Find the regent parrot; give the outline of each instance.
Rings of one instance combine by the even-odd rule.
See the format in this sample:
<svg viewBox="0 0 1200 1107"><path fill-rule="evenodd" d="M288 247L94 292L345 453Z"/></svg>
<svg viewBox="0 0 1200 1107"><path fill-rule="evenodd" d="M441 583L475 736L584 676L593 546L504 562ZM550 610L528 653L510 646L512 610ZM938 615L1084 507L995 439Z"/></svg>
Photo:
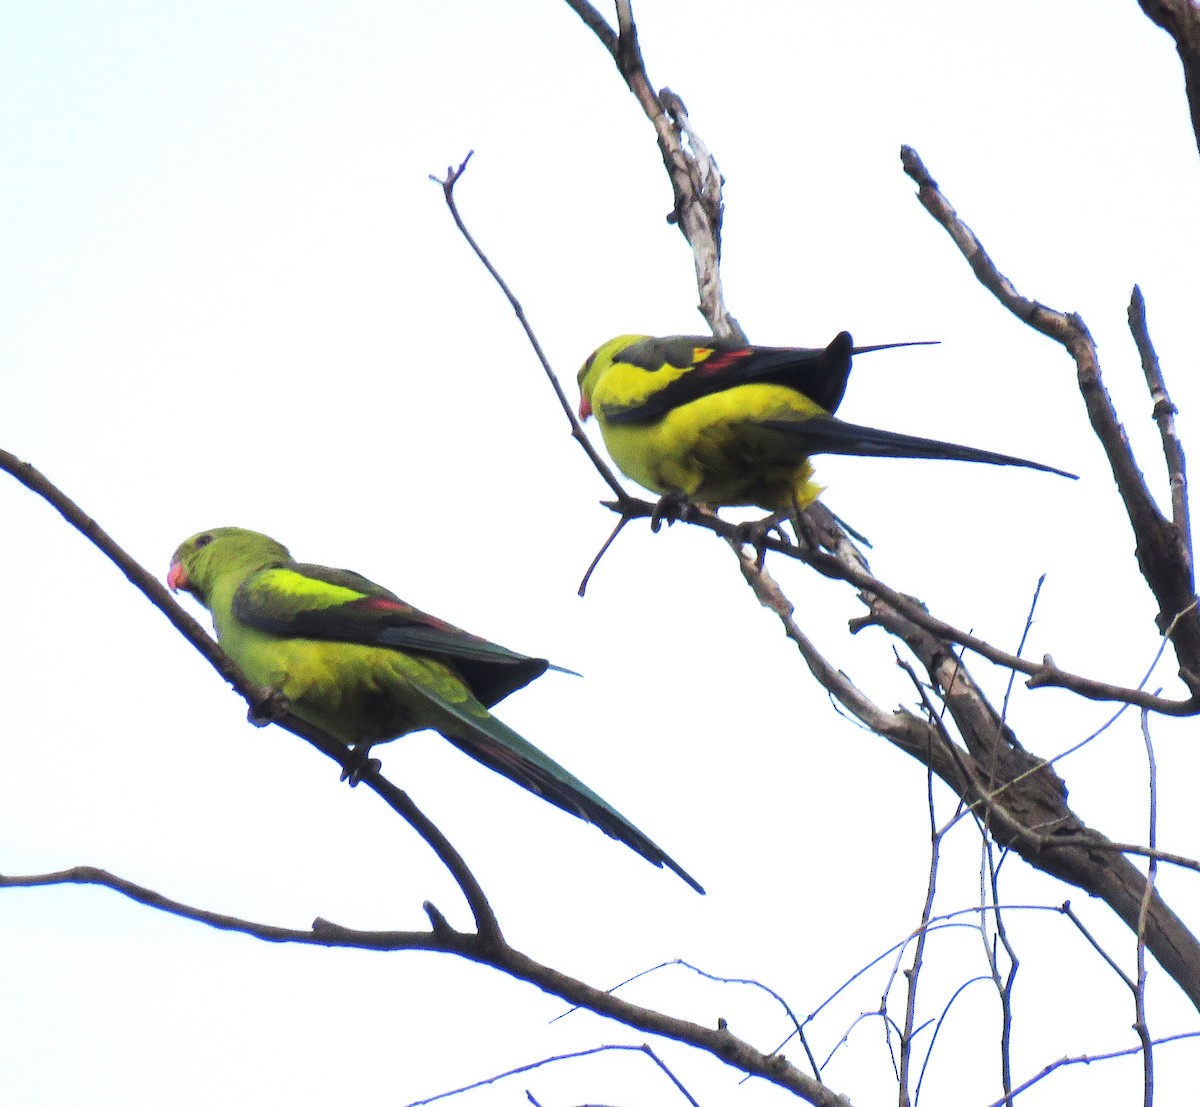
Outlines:
<svg viewBox="0 0 1200 1107"><path fill-rule="evenodd" d="M474 759L617 839L654 864L671 869L701 894L702 887L659 847L592 790L490 713L488 708L551 668L546 660L521 655L463 631L421 611L355 572L295 562L285 547L263 534L237 528L218 528L193 535L174 552L167 579L171 589L189 591L211 612L219 643L251 682L285 695L293 713L364 753L371 745L423 729L434 729Z"/></svg>
<svg viewBox="0 0 1200 1107"><path fill-rule="evenodd" d="M1062 470L1009 455L847 423L833 416L845 392L853 354L889 347L855 347L849 333L843 331L824 349L758 347L712 337L621 335L601 345L585 362L579 373L581 420L595 413L608 451L620 469L639 484L659 494L714 506L755 505L780 514L809 505L820 494L808 457L821 453L958 460L1020 466L1073 477Z"/></svg>

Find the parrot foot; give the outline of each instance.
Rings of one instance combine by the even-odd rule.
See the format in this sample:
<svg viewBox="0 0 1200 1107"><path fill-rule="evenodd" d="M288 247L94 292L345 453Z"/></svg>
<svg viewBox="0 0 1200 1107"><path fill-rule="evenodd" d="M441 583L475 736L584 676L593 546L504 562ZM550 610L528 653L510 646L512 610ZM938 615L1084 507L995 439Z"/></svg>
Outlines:
<svg viewBox="0 0 1200 1107"><path fill-rule="evenodd" d="M798 545L812 551L817 551L824 545L829 545L823 539L820 525L806 509L797 508L789 515L796 534Z"/></svg>
<svg viewBox="0 0 1200 1107"><path fill-rule="evenodd" d="M263 727L278 721L287 715L290 710L290 704L286 697L277 690L264 690L259 698L250 705L247 714L248 722L257 727Z"/></svg>
<svg viewBox="0 0 1200 1107"><path fill-rule="evenodd" d="M676 491L665 494L658 500L650 517L650 525L652 532L658 533L664 520L669 526L678 521L687 521L692 506L686 493L681 491Z"/></svg>
<svg viewBox="0 0 1200 1107"><path fill-rule="evenodd" d="M752 545L756 552L756 568L761 570L765 560L768 539L774 534L783 542L790 544L790 540L780 525L790 516L785 512L776 512L761 519L736 524L734 530L734 539L738 545Z"/></svg>
<svg viewBox="0 0 1200 1107"><path fill-rule="evenodd" d="M344 767L338 782L347 781L351 787L355 787L367 776L381 772L381 760L369 757L370 746L352 747L352 760L351 765Z"/></svg>

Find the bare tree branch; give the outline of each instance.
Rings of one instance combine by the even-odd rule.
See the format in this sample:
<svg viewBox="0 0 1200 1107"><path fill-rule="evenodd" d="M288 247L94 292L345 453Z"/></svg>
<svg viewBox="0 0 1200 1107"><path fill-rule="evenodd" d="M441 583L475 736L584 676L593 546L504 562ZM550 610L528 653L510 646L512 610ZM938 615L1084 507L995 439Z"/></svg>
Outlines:
<svg viewBox="0 0 1200 1107"><path fill-rule="evenodd" d="M744 332L725 306L719 269L722 214L721 177L714 160L693 132L681 99L667 88L656 94L649 78L641 52L630 0L616 1L618 32L614 41L611 28L586 0L567 0L613 57L622 76L655 129L660 153L674 192L674 210L669 219L677 223L692 249L700 301L699 308L715 336L733 336L745 342Z"/></svg>
<svg viewBox="0 0 1200 1107"><path fill-rule="evenodd" d="M930 618L920 605L871 578L864 558L830 514L819 505L807 514L806 528L816 537L811 549L791 554L828 573L856 582L870 615L857 625L878 625L905 643L922 664L950 713L966 749L943 737L936 728L906 711L885 711L856 689L851 680L827 661L796 623L791 602L757 561L743 553L736 529L731 534L704 511L690 511L688 519L728 536L743 575L761 603L774 612L819 683L857 719L932 769L976 812L999 843L1014 849L1032 865L1105 899L1131 930L1138 931L1146 879L1105 837L1085 826L1067 806L1065 785L1046 761L1025 751L952 650L955 642L1031 676L1031 685L1057 685L1096 699L1114 699L1173 714L1190 715L1200 710L1200 617L1191 577L1191 555L1176 525L1162 517L1147 489L1101 381L1094 345L1082 320L1020 296L947 201L913 149L902 148L904 169L918 183L920 201L951 235L979 279L1014 315L1061 343L1075 360L1080 389L1094 430L1105 449L1136 536L1139 564L1159 604L1159 629L1175 646L1181 678L1191 694L1183 701L1165 701L1137 689L1119 688L1061 672L1049 657L1036 666ZM618 0L618 44L613 54L629 87L655 125L675 192L682 226L695 250L685 214L702 209L689 184L682 184L663 122L662 107L646 76L628 2ZM1200 944L1152 888L1145 931L1148 947L1194 1003L1200 1008ZM786 550L786 545L767 538L764 548ZM717 260L715 235L707 256ZM617 510L629 514L632 505L622 501ZM703 297L703 270L698 261L697 270Z"/></svg>
<svg viewBox="0 0 1200 1107"><path fill-rule="evenodd" d="M1197 143L1200 148L1200 12L1194 0L1139 0L1142 10L1151 20L1170 34L1175 41L1184 72L1186 92L1189 105L1193 130Z"/></svg>
<svg viewBox="0 0 1200 1107"><path fill-rule="evenodd" d="M117 566L143 595L159 610L247 702L251 721L260 726L272 721L301 738L338 763L346 773L354 772L360 781L377 794L415 829L455 878L472 912L481 935L500 941L499 925L484 893L462 857L405 793L386 780L372 763L365 766L349 748L328 733L289 713L280 698L250 682L209 634L175 600L160 582L141 566L67 496L33 466L0 449L0 468L16 477L24 485L49 503Z"/></svg>
<svg viewBox="0 0 1200 1107"><path fill-rule="evenodd" d="M385 779L374 766L363 767L351 751L327 733L289 714L282 700L247 681L214 640L176 603L164 587L133 559L69 498L32 466L0 450L0 466L48 502L124 572L129 579L164 614L247 701L256 720L273 721L301 737L348 770L358 770L361 780L413 826L455 877L474 915L477 933L463 933L451 927L435 906L424 904L433 928L429 931L357 931L323 919L314 920L311 930L276 927L193 907L94 867L80 866L60 872L25 876L0 876L0 887L28 887L76 883L100 884L148 906L217 928L241 932L264 940L379 950L419 949L449 953L488 965L578 1005L628 1025L700 1048L749 1075L759 1076L794 1092L818 1107L845 1107L846 1100L790 1064L780 1053L764 1053L721 1028L714 1030L626 1002L538 962L508 945L483 891L458 852L402 791Z"/></svg>
<svg viewBox="0 0 1200 1107"><path fill-rule="evenodd" d="M1143 1051L1144 1096L1143 1107L1152 1107L1154 1087L1154 1065L1153 1042L1146 1015L1146 950L1145 933L1157 872L1157 860L1151 856L1137 927L1137 982L1134 990L1135 1008L1134 1029L1142 1043ZM1151 849L1157 846L1158 799L1157 769L1152 738L1149 731L1148 714L1145 710L1141 714L1141 725L1147 756L1148 772L1148 842Z"/></svg>
<svg viewBox="0 0 1200 1107"><path fill-rule="evenodd" d="M566 396L526 316L522 305L467 228L459 212L454 193L455 186L464 173L472 155L471 151L457 167L450 167L444 180L430 174L430 179L441 186L447 206L458 230L497 284L510 304L532 347L570 424L572 437L577 441L601 476L621 501L627 498L627 494L607 463L594 447L581 427L572 405Z"/></svg>
<svg viewBox="0 0 1200 1107"><path fill-rule="evenodd" d="M1064 1057L1050 1063L1037 1073L1012 1090L1011 1094L1005 1096L988 1105L988 1107L1008 1107L1016 1097L1037 1084L1060 1068L1079 1064L1088 1065L1097 1062L1130 1056L1143 1050L1140 1044L1122 1049L1098 1053ZM1200 1038L1200 1030L1165 1036L1154 1040L1153 1045L1160 1046L1188 1039Z"/></svg>
<svg viewBox="0 0 1200 1107"><path fill-rule="evenodd" d="M1141 358L1143 370L1153 403L1153 413L1160 431L1171 491L1172 519L1181 536L1183 545L1190 557L1193 553L1184 451L1173 419L1177 411L1168 394L1160 364L1148 331L1144 298L1139 287L1135 285L1132 292L1128 313L1129 325Z"/></svg>
<svg viewBox="0 0 1200 1107"><path fill-rule="evenodd" d="M220 929L235 931L269 941L382 951L419 950L448 953L494 968L557 997L639 1030L700 1048L747 1075L758 1076L794 1093L817 1107L849 1107L846 1099L795 1068L780 1053L764 1053L722 1028L713 1029L632 1004L540 963L512 947L498 935L457 931L443 922L428 931L362 931L317 918L310 930L276 927L192 907L97 868L81 866L59 872L22 876L0 876L0 887L34 887L67 884L95 884L105 886L136 901L171 914Z"/></svg>
<svg viewBox="0 0 1200 1107"><path fill-rule="evenodd" d="M1016 317L1061 344L1075 361L1079 388L1095 434L1105 451L1135 536L1138 565L1159 606L1157 621L1160 632L1172 639L1179 663L1179 676L1195 697L1200 691L1200 617L1192 572L1193 559L1187 536L1179 526L1163 517L1149 491L1103 383L1095 346L1081 317L1060 312L1022 296L996 266L968 226L958 216L914 150L906 145L900 152L904 170L918 185L920 202L949 233L981 283Z"/></svg>
<svg viewBox="0 0 1200 1107"><path fill-rule="evenodd" d="M633 1052L647 1055L667 1077L692 1107L700 1107L694 1097L648 1045L609 1044L545 1058L538 1061L512 1068L487 1078L420 1100L412 1101L406 1107L421 1107L489 1085L512 1076L529 1072L549 1065L603 1053L618 1052Z"/></svg>
<svg viewBox="0 0 1200 1107"><path fill-rule="evenodd" d="M1061 688L1092 700L1124 703L1170 716L1185 717L1200 713L1200 691L1180 701L1152 694L1140 689L1109 683L1064 670L1048 654L1038 663L1007 651L935 617L918 601L873 577L862 558L848 541L836 537L837 529L820 529L823 544L831 541L834 554L771 536L762 539L763 548L804 562L831 579L842 580L884 600L907 619L943 639L965 647L992 662L1029 676L1027 688ZM707 528L733 544L742 544L744 537L742 529L711 512L692 507L686 520L689 525ZM657 505L631 497L604 505L623 516L622 526L631 518L652 518ZM877 623L869 615L850 624L854 631ZM819 502L806 510L811 517Z"/></svg>

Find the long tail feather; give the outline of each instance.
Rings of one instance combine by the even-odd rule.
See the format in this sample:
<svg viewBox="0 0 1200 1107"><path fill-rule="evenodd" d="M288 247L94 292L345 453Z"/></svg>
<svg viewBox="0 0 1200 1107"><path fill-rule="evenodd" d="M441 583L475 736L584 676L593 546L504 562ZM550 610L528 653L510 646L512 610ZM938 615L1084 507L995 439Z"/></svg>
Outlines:
<svg viewBox="0 0 1200 1107"><path fill-rule="evenodd" d="M442 732L451 743L481 763L564 810L596 826L606 834L622 842L656 866L669 868L699 893L704 894L704 888L664 851L603 799L572 774L490 713L477 714L468 704L455 704L429 693L438 706L456 718L461 725L461 733Z"/></svg>
<svg viewBox="0 0 1200 1107"><path fill-rule="evenodd" d="M1075 479L1077 475L1045 464L1009 455L962 445L847 423L839 419L814 418L805 420L767 420L760 425L797 438L805 454L838 454L950 460L1024 467Z"/></svg>
<svg viewBox="0 0 1200 1107"><path fill-rule="evenodd" d="M940 344L940 340L920 340L916 341L908 341L887 343L863 346L854 346L851 351L853 355L890 349L920 346L926 346Z"/></svg>

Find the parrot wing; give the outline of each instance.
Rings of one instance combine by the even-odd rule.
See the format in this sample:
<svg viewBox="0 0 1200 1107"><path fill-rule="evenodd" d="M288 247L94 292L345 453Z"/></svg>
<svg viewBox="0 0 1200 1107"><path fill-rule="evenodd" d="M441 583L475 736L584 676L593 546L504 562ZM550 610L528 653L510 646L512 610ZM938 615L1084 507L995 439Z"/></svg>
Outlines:
<svg viewBox="0 0 1200 1107"><path fill-rule="evenodd" d="M614 362L623 362L651 372L668 365L690 370L651 393L639 404L606 410L607 421L618 426L656 423L671 411L698 398L749 383L774 383L796 390L829 412L835 410L844 394L850 370L853 341L848 332L842 332L824 349L758 347L741 344L734 340L683 336L644 339L627 347L614 357Z"/></svg>
<svg viewBox="0 0 1200 1107"><path fill-rule="evenodd" d="M855 347L850 333L841 331L825 349L749 346L733 340L683 336L643 339L621 350L613 359L652 372L668 365L689 370L681 376L663 385L639 404L605 411L609 423L633 425L657 422L673 410L696 399L745 384L762 383L779 385L796 391L831 414L841 404L847 385L852 355L900 346L933 344L920 342Z"/></svg>
<svg viewBox="0 0 1200 1107"><path fill-rule="evenodd" d="M757 430L796 438L804 454L839 454L904 458L940 459L1025 467L1074 479L1077 475L1051 466L1013 456L952 443L852 424L835 418L817 417L803 420L765 420L755 425Z"/></svg>
<svg viewBox="0 0 1200 1107"><path fill-rule="evenodd" d="M575 776L490 713L474 709L470 701L456 702L443 697L432 687L413 685L415 689L425 696L458 724L439 728L444 737L472 758L567 812L595 825L608 835L622 842L653 864L671 869L700 894L704 894L703 887L647 836Z"/></svg>
<svg viewBox="0 0 1200 1107"><path fill-rule="evenodd" d="M525 656L462 630L403 601L384 588L351 571L298 563L289 566L264 569L249 576L234 594L233 613L239 620L261 631L281 636L356 643L434 656L451 664L459 672L475 697L489 707L552 668L569 673L543 659Z"/></svg>

